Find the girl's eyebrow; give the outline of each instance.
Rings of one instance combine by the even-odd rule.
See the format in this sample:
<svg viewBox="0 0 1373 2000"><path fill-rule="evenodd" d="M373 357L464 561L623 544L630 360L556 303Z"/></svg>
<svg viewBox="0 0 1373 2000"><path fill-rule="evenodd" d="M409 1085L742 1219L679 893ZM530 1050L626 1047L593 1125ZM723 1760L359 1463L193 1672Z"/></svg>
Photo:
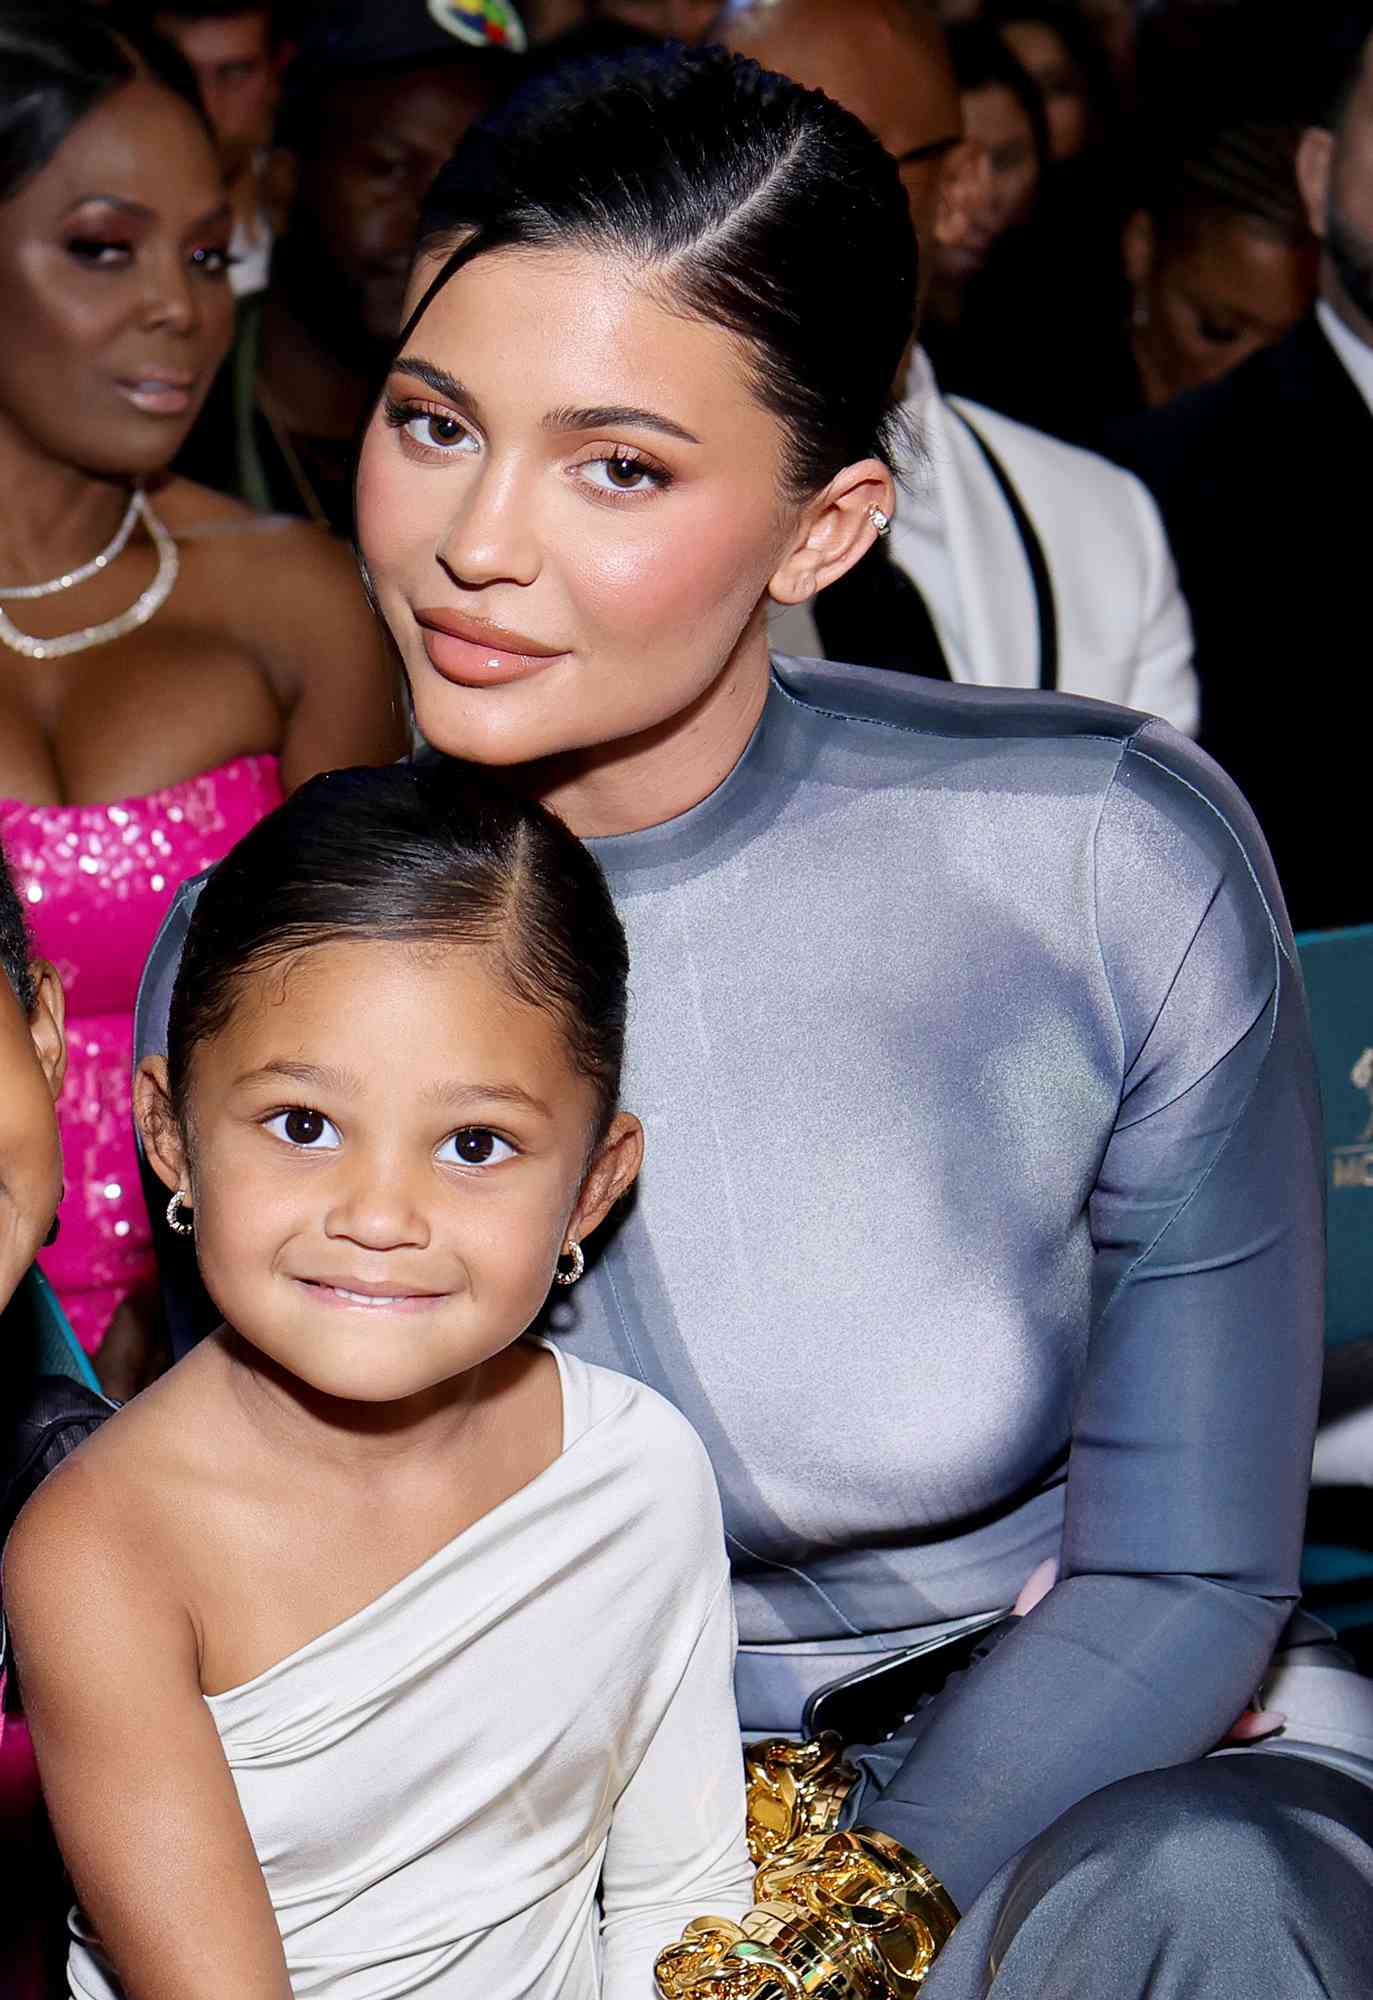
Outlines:
<svg viewBox="0 0 1373 2000"><path fill-rule="evenodd" d="M598 405L579 407L566 406L549 412L541 421L541 427L554 431L587 431L624 427L649 430L688 444L700 444L700 438L670 418L649 409L626 405ZM480 407L476 396L449 371L421 356L405 355L392 364L392 371L411 375L454 404L454 406L477 419Z"/></svg>
<svg viewBox="0 0 1373 2000"><path fill-rule="evenodd" d="M322 1066L280 1059L268 1062L236 1079L237 1086L244 1087L270 1081L284 1080L346 1096L357 1096L362 1088L360 1080L350 1072L333 1066Z"/></svg>
<svg viewBox="0 0 1373 2000"><path fill-rule="evenodd" d="M545 1102L514 1083L486 1082L453 1079L436 1082L421 1092L425 1101L451 1110L493 1104L529 1109L545 1117L553 1115ZM289 1081L341 1097L358 1097L363 1091L362 1081L351 1072L339 1067L279 1059L272 1060L237 1078L237 1087L249 1087L266 1082Z"/></svg>

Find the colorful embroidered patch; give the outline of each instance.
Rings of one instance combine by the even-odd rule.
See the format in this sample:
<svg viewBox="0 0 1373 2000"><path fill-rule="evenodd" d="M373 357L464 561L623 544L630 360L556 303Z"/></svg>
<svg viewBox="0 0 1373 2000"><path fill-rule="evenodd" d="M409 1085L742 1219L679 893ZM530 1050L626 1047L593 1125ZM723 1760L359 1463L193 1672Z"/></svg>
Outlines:
<svg viewBox="0 0 1373 2000"><path fill-rule="evenodd" d="M437 24L447 32L475 46L504 48L514 52L522 52L527 46L526 31L514 7L505 0L428 0L428 11Z"/></svg>

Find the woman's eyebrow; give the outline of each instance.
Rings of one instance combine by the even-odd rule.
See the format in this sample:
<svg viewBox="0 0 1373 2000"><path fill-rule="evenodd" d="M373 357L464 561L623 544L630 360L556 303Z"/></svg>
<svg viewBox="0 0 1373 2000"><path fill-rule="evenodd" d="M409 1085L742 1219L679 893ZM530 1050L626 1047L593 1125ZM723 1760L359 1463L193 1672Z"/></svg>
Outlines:
<svg viewBox="0 0 1373 2000"><path fill-rule="evenodd" d="M633 406L614 405L565 407L549 412L542 420L542 428L558 431L586 431L625 427L643 429L659 433L689 444L700 444L699 438L672 420L654 411Z"/></svg>
<svg viewBox="0 0 1373 2000"><path fill-rule="evenodd" d="M478 408L477 400L470 390L448 371L437 364L417 355L407 355L394 361L391 372L409 374L464 411L475 415Z"/></svg>

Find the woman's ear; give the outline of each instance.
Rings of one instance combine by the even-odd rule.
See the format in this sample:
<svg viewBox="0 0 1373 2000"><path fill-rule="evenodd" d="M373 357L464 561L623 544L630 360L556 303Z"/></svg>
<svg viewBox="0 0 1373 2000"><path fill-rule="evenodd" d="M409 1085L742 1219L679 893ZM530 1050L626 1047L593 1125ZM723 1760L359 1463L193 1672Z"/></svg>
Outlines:
<svg viewBox="0 0 1373 2000"><path fill-rule="evenodd" d="M1327 234L1329 200L1335 141L1333 133L1324 127L1314 126L1305 129L1298 147L1295 164L1298 186L1312 231L1323 242Z"/></svg>
<svg viewBox="0 0 1373 2000"><path fill-rule="evenodd" d="M36 998L29 1019L29 1031L37 1057L54 1100L59 1097L65 1078L67 1062L65 1031L65 994L55 967L48 960L35 960L30 970Z"/></svg>
<svg viewBox="0 0 1373 2000"><path fill-rule="evenodd" d="M184 1142L171 1103L165 1057L156 1055L145 1058L134 1078L134 1115L146 1155L158 1177L171 1190L186 1189L190 1183Z"/></svg>
<svg viewBox="0 0 1373 2000"><path fill-rule="evenodd" d="M879 531L874 515L889 521L895 505L895 486L891 472L876 458L862 460L843 469L817 496L803 507L791 545L769 581L769 595L780 604L802 603L847 572L870 549Z"/></svg>
<svg viewBox="0 0 1373 2000"><path fill-rule="evenodd" d="M1136 209L1123 225L1121 237L1122 263L1128 283L1134 290L1145 286L1152 276L1157 244L1155 226L1152 218L1145 209Z"/></svg>
<svg viewBox="0 0 1373 2000"><path fill-rule="evenodd" d="M643 1128L638 1118L629 1113L621 1112L615 1115L607 1132L595 1151L583 1180L581 1191L567 1226L566 1240L580 1242L590 1235L605 1218L617 1200L631 1187L641 1167L644 1150Z"/></svg>

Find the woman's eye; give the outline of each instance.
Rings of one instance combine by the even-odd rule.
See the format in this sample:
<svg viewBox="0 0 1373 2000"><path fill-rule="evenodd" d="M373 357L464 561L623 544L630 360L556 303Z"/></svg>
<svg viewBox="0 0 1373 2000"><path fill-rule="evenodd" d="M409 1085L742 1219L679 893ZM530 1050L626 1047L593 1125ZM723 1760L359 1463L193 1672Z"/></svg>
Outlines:
<svg viewBox="0 0 1373 2000"><path fill-rule="evenodd" d="M336 1148L340 1142L337 1130L328 1119L316 1111L305 1107L293 1107L275 1114L265 1122L265 1128L293 1146L304 1149L323 1150Z"/></svg>
<svg viewBox="0 0 1373 2000"><path fill-rule="evenodd" d="M446 455L479 449L478 442L466 425L451 413L388 398L385 405L385 420L391 428L399 430L413 443L424 449L440 452Z"/></svg>
<svg viewBox="0 0 1373 2000"><path fill-rule="evenodd" d="M586 474L591 485L602 491L629 493L666 487L669 476L630 453L616 453L580 463L578 470Z"/></svg>
<svg viewBox="0 0 1373 2000"><path fill-rule="evenodd" d="M191 254L190 263L204 275L212 277L227 276L229 269L240 261L223 245L207 245L196 248Z"/></svg>
<svg viewBox="0 0 1373 2000"><path fill-rule="evenodd" d="M441 1161L475 1167L496 1164L506 1159L515 1157L515 1148L489 1128L463 1128L449 1136L438 1149L437 1158Z"/></svg>
<svg viewBox="0 0 1373 2000"><path fill-rule="evenodd" d="M131 254L131 245L126 241L95 238L75 238L68 241L66 247L69 255L85 264L101 267L108 267L126 262Z"/></svg>
<svg viewBox="0 0 1373 2000"><path fill-rule="evenodd" d="M1198 329L1203 341L1216 346L1229 346L1239 339L1239 329L1214 322L1202 316L1198 320Z"/></svg>

